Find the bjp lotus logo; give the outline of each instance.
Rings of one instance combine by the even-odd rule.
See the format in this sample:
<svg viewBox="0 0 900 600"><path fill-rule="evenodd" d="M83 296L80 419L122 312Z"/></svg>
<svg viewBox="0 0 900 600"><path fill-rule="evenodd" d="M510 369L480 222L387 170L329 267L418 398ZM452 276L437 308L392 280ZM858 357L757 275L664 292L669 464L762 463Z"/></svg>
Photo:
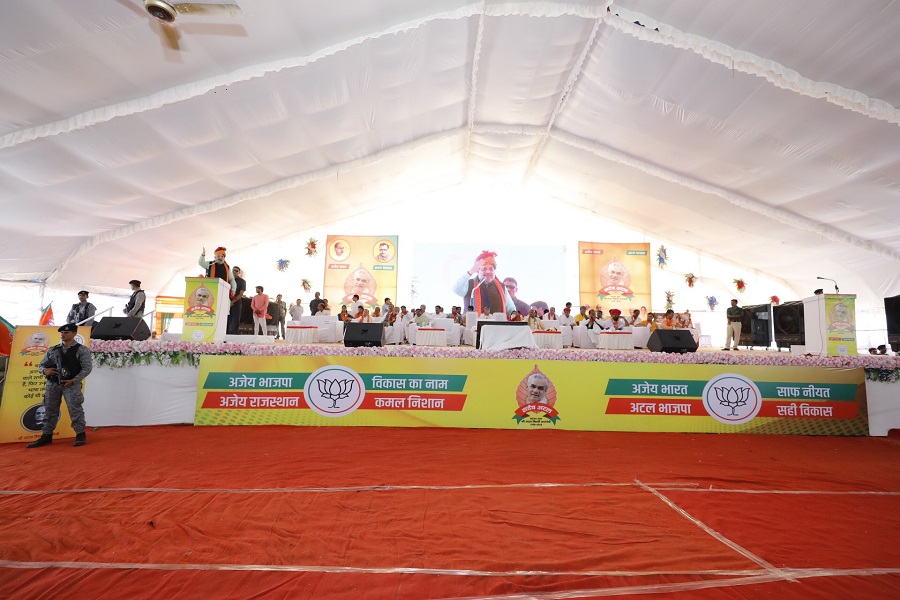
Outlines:
<svg viewBox="0 0 900 600"><path fill-rule="evenodd" d="M343 417L353 412L362 404L365 394L365 387L362 379L354 370L338 365L331 365L320 368L311 374L304 387L304 393L307 404L311 409L321 415L329 417Z"/></svg>
<svg viewBox="0 0 900 600"><path fill-rule="evenodd" d="M746 423L756 417L762 406L761 394L754 382L741 375L735 374L722 374L710 380L704 388L702 397L705 409L713 418L723 423L733 425Z"/></svg>

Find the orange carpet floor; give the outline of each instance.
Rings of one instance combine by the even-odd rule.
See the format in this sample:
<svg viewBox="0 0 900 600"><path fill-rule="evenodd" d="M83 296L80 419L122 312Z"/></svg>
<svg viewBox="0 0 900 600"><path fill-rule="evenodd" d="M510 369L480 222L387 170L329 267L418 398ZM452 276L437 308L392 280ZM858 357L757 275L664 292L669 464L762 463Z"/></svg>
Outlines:
<svg viewBox="0 0 900 600"><path fill-rule="evenodd" d="M157 426L89 431L87 447L73 448L69 439L32 451L19 444L0 445L0 598L301 598L394 599L526 598L540 600L616 596L694 598L900 598L900 439L873 438L434 429Z"/></svg>

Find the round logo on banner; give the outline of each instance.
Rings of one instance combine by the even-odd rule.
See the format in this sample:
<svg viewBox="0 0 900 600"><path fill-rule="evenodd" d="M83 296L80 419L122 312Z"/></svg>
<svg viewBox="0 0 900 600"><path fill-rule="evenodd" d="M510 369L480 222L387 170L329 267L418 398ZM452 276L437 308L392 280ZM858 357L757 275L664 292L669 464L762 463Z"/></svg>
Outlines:
<svg viewBox="0 0 900 600"><path fill-rule="evenodd" d="M354 370L338 365L328 365L313 372L307 380L303 390L307 404L314 412L327 417L340 417L348 415L355 411L362 404L365 394L365 387L362 378Z"/></svg>
<svg viewBox="0 0 900 600"><path fill-rule="evenodd" d="M762 406L762 400L760 391L754 382L739 374L722 374L711 379L704 388L702 398L705 408L709 415L718 421L726 424L735 425L746 423L756 417Z"/></svg>
<svg viewBox="0 0 900 600"><path fill-rule="evenodd" d="M204 337L204 332L201 330L195 330L191 335L193 339L197 340L198 341L202 340Z"/></svg>

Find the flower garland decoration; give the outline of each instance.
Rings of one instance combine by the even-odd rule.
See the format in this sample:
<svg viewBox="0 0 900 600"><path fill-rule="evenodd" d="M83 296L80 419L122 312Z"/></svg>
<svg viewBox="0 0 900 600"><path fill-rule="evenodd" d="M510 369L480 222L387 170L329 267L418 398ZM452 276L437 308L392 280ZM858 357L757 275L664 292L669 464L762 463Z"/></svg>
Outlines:
<svg viewBox="0 0 900 600"><path fill-rule="evenodd" d="M666 310L672 309L674 305L674 299L675 291L665 291L666 298L666 302L665 304Z"/></svg>
<svg viewBox="0 0 900 600"><path fill-rule="evenodd" d="M745 292L746 286L746 285L743 279L734 279L733 282L738 292L741 293Z"/></svg>
<svg viewBox="0 0 900 600"><path fill-rule="evenodd" d="M146 340L91 340L93 365L111 368L124 368L158 363L163 366L198 367L202 355L283 356L357 356L484 359L555 360L586 362L684 364L703 364L863 368L867 380L887 384L900 385L900 357L860 355L838 357L798 356L781 353L756 354L752 353L653 353L626 351L567 349L554 350L527 348L493 351L479 350L469 347L386 346L382 347L358 348L327 344L257 344Z"/></svg>
<svg viewBox="0 0 900 600"><path fill-rule="evenodd" d="M288 269L291 261L283 258L276 261L276 266L279 272L283 272Z"/></svg>
<svg viewBox="0 0 900 600"><path fill-rule="evenodd" d="M301 286L304 291L304 292L308 293L310 292L312 287L311 282L309 279L303 278L301 281Z"/></svg>
<svg viewBox="0 0 900 600"><path fill-rule="evenodd" d="M688 273L684 275L685 281L687 284L689 288L693 288L695 284L697 277L692 273Z"/></svg>
<svg viewBox="0 0 900 600"><path fill-rule="evenodd" d="M317 244L317 239L310 237L305 246L306 256L311 257L318 255Z"/></svg>
<svg viewBox="0 0 900 600"><path fill-rule="evenodd" d="M658 266L661 270L666 267L668 262L667 249L661 244L657 250L657 257Z"/></svg>
<svg viewBox="0 0 900 600"><path fill-rule="evenodd" d="M779 305L781 301L777 295L774 295L770 297L770 302L775 305Z"/></svg>
<svg viewBox="0 0 900 600"><path fill-rule="evenodd" d="M719 302L718 301L715 296L706 296L706 301L708 306L711 311L714 311Z"/></svg>

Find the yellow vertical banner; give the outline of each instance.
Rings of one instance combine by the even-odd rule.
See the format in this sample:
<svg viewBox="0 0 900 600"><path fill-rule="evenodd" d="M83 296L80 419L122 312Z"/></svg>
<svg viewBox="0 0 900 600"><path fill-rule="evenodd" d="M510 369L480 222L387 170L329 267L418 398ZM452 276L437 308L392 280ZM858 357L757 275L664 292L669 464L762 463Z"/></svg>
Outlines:
<svg viewBox="0 0 900 600"><path fill-rule="evenodd" d="M857 347L855 317L855 295L837 294L827 294L824 301L825 311L825 324L827 335L827 356L841 356L854 355L858 353Z"/></svg>
<svg viewBox="0 0 900 600"><path fill-rule="evenodd" d="M580 304L593 307L600 304L606 313L611 309L616 308L628 315L632 309L645 309L651 312L651 273L650 250L648 243L615 243L579 242L579 280Z"/></svg>
<svg viewBox="0 0 900 600"><path fill-rule="evenodd" d="M397 295L397 252L398 236L346 236L328 235L326 242L325 270L323 287L324 297L329 299L333 314L339 312L341 304L351 304L353 294L359 294L361 303L372 307L379 305L386 296L396 301Z"/></svg>
<svg viewBox="0 0 900 600"><path fill-rule="evenodd" d="M59 333L56 326L17 326L10 353L9 364L0 407L0 443L17 442L29 442L40 437L44 419L43 398L46 377L37 368L50 346L60 343ZM72 429L67 407L64 400L61 406L61 416L53 436L58 439L75 438L75 433ZM89 347L91 327L79 326L75 338L76 342Z"/></svg>
<svg viewBox="0 0 900 600"><path fill-rule="evenodd" d="M208 278L186 277L185 282L185 293L183 309L184 322L181 339L186 341L207 342L214 342L218 315L216 309L218 301L218 278ZM228 318L226 313L222 318Z"/></svg>

